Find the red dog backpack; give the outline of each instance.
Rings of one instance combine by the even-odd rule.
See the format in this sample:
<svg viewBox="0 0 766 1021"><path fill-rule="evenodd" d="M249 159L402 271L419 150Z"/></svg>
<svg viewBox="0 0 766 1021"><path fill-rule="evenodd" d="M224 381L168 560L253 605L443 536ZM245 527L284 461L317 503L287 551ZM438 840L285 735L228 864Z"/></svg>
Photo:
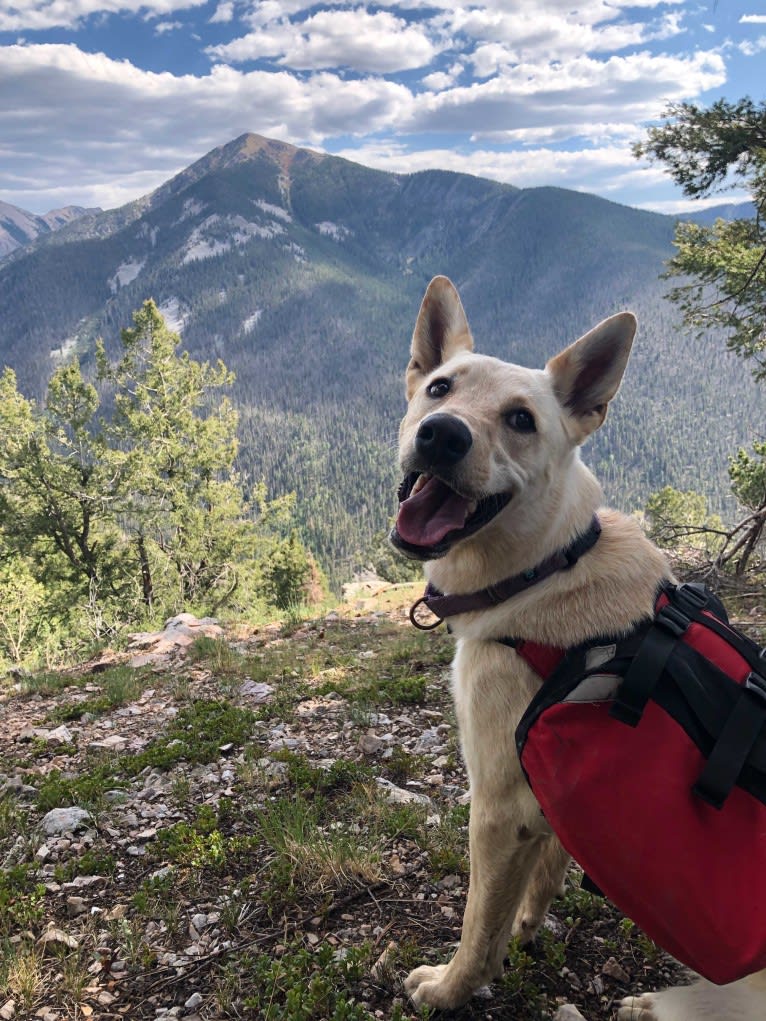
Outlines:
<svg viewBox="0 0 766 1021"><path fill-rule="evenodd" d="M654 616L626 638L599 640L566 652L519 641L510 643L545 680L518 726L516 740L522 767L548 821L565 848L606 896L668 953L715 983L727 983L766 967L766 653L730 624L721 602L701 585L666 586L660 592Z"/></svg>

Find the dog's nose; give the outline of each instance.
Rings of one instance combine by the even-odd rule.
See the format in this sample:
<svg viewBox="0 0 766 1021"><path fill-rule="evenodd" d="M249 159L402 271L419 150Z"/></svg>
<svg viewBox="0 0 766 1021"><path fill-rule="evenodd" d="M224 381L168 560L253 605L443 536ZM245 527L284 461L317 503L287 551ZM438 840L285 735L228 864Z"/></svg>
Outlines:
<svg viewBox="0 0 766 1021"><path fill-rule="evenodd" d="M467 426L459 419L450 415L439 413L427 417L421 424L416 435L415 442L416 451L424 460L428 467L449 466L456 464L466 455L472 444L472 436Z"/></svg>

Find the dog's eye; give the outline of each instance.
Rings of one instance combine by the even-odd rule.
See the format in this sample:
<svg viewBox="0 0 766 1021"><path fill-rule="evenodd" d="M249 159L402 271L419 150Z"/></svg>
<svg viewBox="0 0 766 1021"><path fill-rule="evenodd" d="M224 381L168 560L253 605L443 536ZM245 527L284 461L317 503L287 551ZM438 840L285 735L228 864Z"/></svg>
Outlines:
<svg viewBox="0 0 766 1021"><path fill-rule="evenodd" d="M535 421L533 415L525 409L518 409L508 413L505 417L507 424L516 431L526 433L531 433L536 431Z"/></svg>
<svg viewBox="0 0 766 1021"><path fill-rule="evenodd" d="M440 398L445 396L451 390L451 384L450 380L442 378L443 379L438 379L429 384L427 388L427 395L433 398Z"/></svg>

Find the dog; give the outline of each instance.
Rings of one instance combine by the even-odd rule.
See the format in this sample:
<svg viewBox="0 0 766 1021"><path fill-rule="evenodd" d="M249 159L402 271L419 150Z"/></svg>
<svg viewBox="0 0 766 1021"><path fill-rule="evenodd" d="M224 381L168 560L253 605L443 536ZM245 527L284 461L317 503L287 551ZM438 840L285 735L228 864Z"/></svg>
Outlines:
<svg viewBox="0 0 766 1021"><path fill-rule="evenodd" d="M440 275L429 283L416 322L406 374L407 409L399 430L399 458L404 480L391 541L404 555L424 561L430 591L460 596L495 587L495 595L506 579L525 578L520 591L492 606L453 603L448 622L457 641L452 684L463 755L470 782L470 882L459 947L448 964L418 967L407 976L404 987L415 1005L454 1010L502 973L510 937L531 942L544 919L551 900L561 889L570 859L547 824L521 770L514 741L516 726L542 681L503 639L511 636L562 649L601 635L626 633L652 613L659 584L674 578L666 556L648 540L636 519L601 506L601 486L579 457L579 445L601 425L622 381L636 329L636 318L627 311L610 317L549 360L544 370L534 370L475 353L470 329L456 287ZM693 984L624 999L617 1012L618 1021L762 1021L766 1016L766 971L723 987L698 978ZM589 533L597 508L601 532L567 570L533 572Z"/></svg>

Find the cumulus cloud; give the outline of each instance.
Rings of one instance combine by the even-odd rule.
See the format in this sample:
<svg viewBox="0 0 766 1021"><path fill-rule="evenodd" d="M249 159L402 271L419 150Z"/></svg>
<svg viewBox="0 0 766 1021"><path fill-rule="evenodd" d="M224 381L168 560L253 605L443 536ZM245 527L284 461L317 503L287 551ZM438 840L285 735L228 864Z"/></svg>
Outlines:
<svg viewBox="0 0 766 1021"><path fill-rule="evenodd" d="M43 30L53 28L77 28L85 19L94 14L136 13L152 16L165 16L175 12L204 5L208 0L16 0L12 5L0 8L0 31Z"/></svg>
<svg viewBox="0 0 766 1021"><path fill-rule="evenodd" d="M523 184L550 183L620 195L622 187L647 191L661 179L660 170L635 164L629 146L671 100L694 100L726 82L726 62L764 50L764 38L721 44L682 48L687 22L703 27L711 13L677 0L540 0L335 0L320 5L303 0L18 0L0 10L0 29L20 31L56 26L79 30L69 43L18 44L0 49L0 193L5 200L40 212L62 204L114 206L151 190L213 148L247 131L332 151L340 143L347 158L397 171L439 166ZM183 27L222 42L205 50L214 64L207 73L149 72L133 63L86 50L106 36L87 36L90 15L131 14L149 37ZM438 136L439 146L410 151ZM676 54L658 52L670 39ZM353 147L348 138L360 139L364 148ZM742 20L758 23L758 15L745 15ZM165 48L178 60L179 47Z"/></svg>
<svg viewBox="0 0 766 1021"><path fill-rule="evenodd" d="M208 53L222 60L238 63L266 57L276 59L280 64L301 70L345 67L364 72L389 73L423 66L433 59L437 49L419 25L412 25L386 11L371 14L360 7L353 10L323 10L311 15L300 23L294 23L283 17L268 23L254 32L225 44L209 48Z"/></svg>
<svg viewBox="0 0 766 1021"><path fill-rule="evenodd" d="M38 211L44 205L37 193L66 189L67 203L108 206L133 198L155 187L207 151L249 130L300 144L319 144L326 138L361 130L374 131L392 125L411 102L411 93L403 85L378 79L350 82L326 72L304 81L286 72L240 71L220 64L204 77L147 72L125 61L115 61L102 54L87 54L72 45L7 46L0 61L0 92L5 97L0 112L0 192L8 202Z"/></svg>
<svg viewBox="0 0 766 1021"><path fill-rule="evenodd" d="M766 24L766 14L754 14L752 15L743 15L740 19L740 23L762 24Z"/></svg>
<svg viewBox="0 0 766 1021"><path fill-rule="evenodd" d="M209 20L211 24L225 24L231 22L234 16L234 4L229 0L219 3L215 11Z"/></svg>
<svg viewBox="0 0 766 1021"><path fill-rule="evenodd" d="M475 132L502 131L569 125L587 120L597 123L609 122L617 110L622 121L644 121L653 118L668 100L685 98L725 83L726 73L723 58L716 52L698 52L689 57L656 56L643 52L625 57L614 56L603 61L584 56L560 65L542 64L520 64L487 81L456 88L438 94L428 93L415 97L411 117L400 126L407 131L460 131Z"/></svg>

